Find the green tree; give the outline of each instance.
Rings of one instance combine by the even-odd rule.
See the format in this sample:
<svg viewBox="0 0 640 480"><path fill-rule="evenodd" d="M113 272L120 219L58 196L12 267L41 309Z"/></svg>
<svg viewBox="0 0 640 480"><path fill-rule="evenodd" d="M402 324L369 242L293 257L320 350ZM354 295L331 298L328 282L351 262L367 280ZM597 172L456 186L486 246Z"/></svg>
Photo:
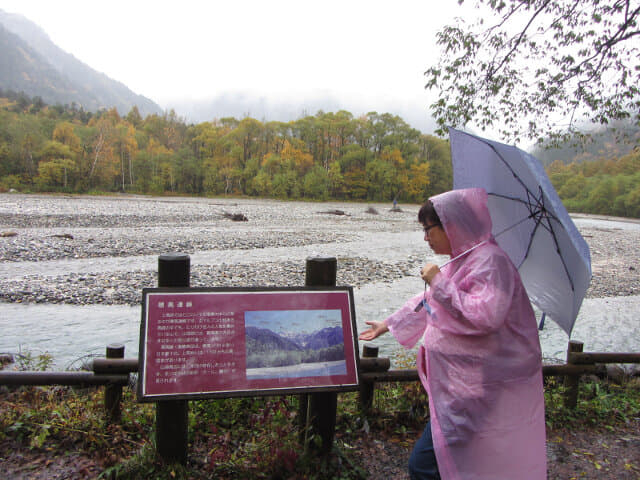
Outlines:
<svg viewBox="0 0 640 480"><path fill-rule="evenodd" d="M129 112L126 117L126 120L132 125L136 128L142 123L142 117L138 109L138 107L134 105Z"/></svg>
<svg viewBox="0 0 640 480"><path fill-rule="evenodd" d="M363 169L357 168L346 171L343 176L344 180L345 195L348 199L361 200L366 199L368 188L366 173Z"/></svg>
<svg viewBox="0 0 640 480"><path fill-rule="evenodd" d="M395 197L400 189L400 184L396 169L391 162L381 159L375 159L367 163L366 170L366 176L368 188L367 198L371 200L381 200L390 201Z"/></svg>
<svg viewBox="0 0 640 480"><path fill-rule="evenodd" d="M587 182L585 178L582 174L578 174L569 177L563 185L558 191L558 195L563 199L567 199L572 198L584 200L586 197L586 193Z"/></svg>
<svg viewBox="0 0 640 480"><path fill-rule="evenodd" d="M420 203L425 201L430 196L450 190L453 184L453 177L449 142L431 135L421 135L418 146L417 159L417 163L429 163L429 168L430 180L426 192L425 197L421 199L417 199Z"/></svg>
<svg viewBox="0 0 640 480"><path fill-rule="evenodd" d="M300 188L297 177L294 171L290 170L285 170L274 175L271 184L271 191L273 196L284 199L291 198L296 198L300 196ZM307 191L305 182L305 192Z"/></svg>
<svg viewBox="0 0 640 480"><path fill-rule="evenodd" d="M626 195L624 199L626 212L631 217L640 218L640 175L635 175L635 187Z"/></svg>
<svg viewBox="0 0 640 480"><path fill-rule="evenodd" d="M133 162L133 167L136 174L134 178L134 189L141 193L149 193L151 190L151 184L153 173L152 174L153 168L151 154L145 150L140 150L135 156Z"/></svg>
<svg viewBox="0 0 640 480"><path fill-rule="evenodd" d="M11 154L9 146L7 142L0 140L0 177L6 175L11 174L13 169L10 163Z"/></svg>
<svg viewBox="0 0 640 480"><path fill-rule="evenodd" d="M328 173L330 183L330 187L331 197L336 199L343 198L344 192L344 177L341 171L341 167L340 162L334 162L330 167Z"/></svg>
<svg viewBox="0 0 640 480"><path fill-rule="evenodd" d="M272 186L271 183L271 178L263 169L251 180L251 187L253 191L257 195L263 197L267 197L271 195Z"/></svg>
<svg viewBox="0 0 640 480"><path fill-rule="evenodd" d="M196 158L191 149L186 146L182 146L173 156L175 165L176 175L176 182L178 191L190 194L199 194L203 192L202 163Z"/></svg>
<svg viewBox="0 0 640 480"><path fill-rule="evenodd" d="M468 15L459 18L456 24L447 26L436 35L441 49L440 61L426 71L426 88L435 91L437 100L431 105L442 134L445 126L478 125L482 130L497 129L502 136L516 140L523 137L542 141L544 134L553 139L565 138L581 129L583 117L595 124L606 124L614 120L630 118L640 122L639 99L640 72L637 55L638 19L640 8L631 0L503 0L477 0L476 23L467 23Z"/></svg>
<svg viewBox="0 0 640 480"><path fill-rule="evenodd" d="M587 203L587 207L591 213L601 214L605 214L611 210L616 197L615 190L615 185L613 179L608 177L601 180L596 187L590 192Z"/></svg>
<svg viewBox="0 0 640 480"><path fill-rule="evenodd" d="M42 162L38 165L38 172L37 185L42 190L57 190L59 189L68 190L70 178L73 174L76 166L74 162L66 157Z"/></svg>
<svg viewBox="0 0 640 480"><path fill-rule="evenodd" d="M327 200L330 186L330 180L327 172L321 165L315 165L305 176L303 182L304 197L320 200Z"/></svg>

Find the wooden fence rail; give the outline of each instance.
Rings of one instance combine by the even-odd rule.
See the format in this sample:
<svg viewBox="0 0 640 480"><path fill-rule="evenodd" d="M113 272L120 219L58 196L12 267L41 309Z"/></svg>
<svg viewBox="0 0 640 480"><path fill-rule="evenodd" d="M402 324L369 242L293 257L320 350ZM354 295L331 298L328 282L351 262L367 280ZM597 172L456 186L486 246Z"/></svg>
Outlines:
<svg viewBox="0 0 640 480"><path fill-rule="evenodd" d="M605 364L614 363L640 363L640 353L610 353L582 352L583 344L577 341L570 341L568 347L567 364L543 365L542 372L544 377L555 376L564 377L567 388L565 395L565 405L570 408L576 408L580 376L587 374L603 376L607 373ZM416 369L389 370L390 362L388 358L378 358L378 349L364 345L363 356L360 361L360 379L361 383L360 392L360 407L366 413L372 405L375 383L392 382L407 382L420 380Z"/></svg>
<svg viewBox="0 0 640 480"><path fill-rule="evenodd" d="M138 358L120 359L97 358L92 361L92 369L95 374L119 374L138 373Z"/></svg>
<svg viewBox="0 0 640 480"><path fill-rule="evenodd" d="M17 371L0 371L0 385L24 386L47 385L91 386L126 386L129 382L129 374L138 372L138 358L97 358L92 361L92 372L49 372ZM570 352L568 356L570 363L564 364L543 365L542 372L544 376L577 377L586 374L606 375L606 363L640 363L640 354L632 353ZM419 381L418 371L414 369L390 369L390 359L374 356L378 354L377 349L366 351L360 359L361 398L364 397L365 406L370 406L374 383ZM363 388L370 391L363 392Z"/></svg>
<svg viewBox="0 0 640 480"><path fill-rule="evenodd" d="M617 353L581 352L571 352L569 355L569 361L573 364L606 364L610 363L623 364L640 363L640 353Z"/></svg>
<svg viewBox="0 0 640 480"><path fill-rule="evenodd" d="M104 408L107 422L116 423L121 419L121 410L122 388L129 384L129 374L138 371L138 359L124 359L125 346L117 343L106 346L106 358L93 360L92 372L81 371L77 372L22 371L0 371L0 385L25 386L35 386L60 385L86 387L93 386L104 386Z"/></svg>
<svg viewBox="0 0 640 480"><path fill-rule="evenodd" d="M51 372L29 371L0 371L0 385L24 386L53 385L84 386L118 385L121 386L127 385L129 379L128 375L97 375L91 372Z"/></svg>

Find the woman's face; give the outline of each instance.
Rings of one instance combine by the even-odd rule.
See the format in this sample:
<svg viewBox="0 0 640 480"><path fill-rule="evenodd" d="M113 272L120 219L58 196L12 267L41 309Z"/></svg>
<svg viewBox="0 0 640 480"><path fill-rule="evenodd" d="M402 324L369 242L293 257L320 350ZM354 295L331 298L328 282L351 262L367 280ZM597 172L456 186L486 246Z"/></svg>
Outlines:
<svg viewBox="0 0 640 480"><path fill-rule="evenodd" d="M424 240L428 242L430 247L436 254L449 255L451 254L451 248L448 237L445 232L442 226L438 224L424 224Z"/></svg>

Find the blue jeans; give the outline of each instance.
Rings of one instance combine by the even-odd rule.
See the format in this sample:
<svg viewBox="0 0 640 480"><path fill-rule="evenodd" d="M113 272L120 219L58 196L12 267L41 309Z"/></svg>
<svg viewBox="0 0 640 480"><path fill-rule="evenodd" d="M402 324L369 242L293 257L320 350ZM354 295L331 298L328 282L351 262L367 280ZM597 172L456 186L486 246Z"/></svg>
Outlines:
<svg viewBox="0 0 640 480"><path fill-rule="evenodd" d="M411 480L440 480L438 468L433 445L430 422L427 422L422 435L415 445L409 460L409 472Z"/></svg>

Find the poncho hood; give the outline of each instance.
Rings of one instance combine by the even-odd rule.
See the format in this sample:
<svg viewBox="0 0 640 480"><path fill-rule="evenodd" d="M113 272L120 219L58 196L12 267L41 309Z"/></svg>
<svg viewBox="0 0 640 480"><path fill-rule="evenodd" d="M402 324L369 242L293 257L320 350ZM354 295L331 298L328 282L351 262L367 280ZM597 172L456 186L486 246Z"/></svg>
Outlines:
<svg viewBox="0 0 640 480"><path fill-rule="evenodd" d="M452 251L451 256L455 257L478 244L491 238L492 223L488 208L488 194L483 188L471 188L448 191L430 198L441 221L450 243Z"/></svg>

